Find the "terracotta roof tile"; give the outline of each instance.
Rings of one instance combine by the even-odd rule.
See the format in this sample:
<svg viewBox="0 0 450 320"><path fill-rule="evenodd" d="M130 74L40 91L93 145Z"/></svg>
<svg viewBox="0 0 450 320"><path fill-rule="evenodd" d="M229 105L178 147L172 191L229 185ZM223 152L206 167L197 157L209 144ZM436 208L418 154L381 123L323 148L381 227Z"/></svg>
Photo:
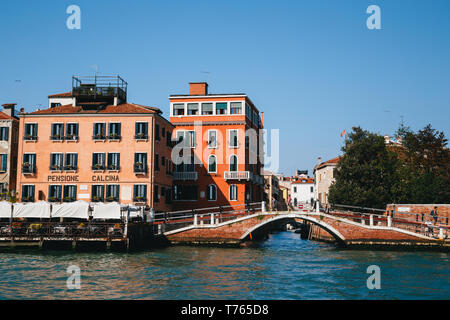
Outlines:
<svg viewBox="0 0 450 320"><path fill-rule="evenodd" d="M67 92L65 93L64 93L49 95L48 98L65 97L70 97L74 96L72 94L72 92Z"/></svg>
<svg viewBox="0 0 450 320"><path fill-rule="evenodd" d="M50 108L29 113L26 113L26 115L35 115L58 114L153 114L155 113L160 114L162 113L160 109L155 107L144 106L136 104L130 103L126 103L116 106L112 105L108 105L103 108L99 110L88 110L84 109L80 106L67 105Z"/></svg>
<svg viewBox="0 0 450 320"><path fill-rule="evenodd" d="M1 111L0 112L0 119L3 120L17 120L17 118L10 116L7 114Z"/></svg>

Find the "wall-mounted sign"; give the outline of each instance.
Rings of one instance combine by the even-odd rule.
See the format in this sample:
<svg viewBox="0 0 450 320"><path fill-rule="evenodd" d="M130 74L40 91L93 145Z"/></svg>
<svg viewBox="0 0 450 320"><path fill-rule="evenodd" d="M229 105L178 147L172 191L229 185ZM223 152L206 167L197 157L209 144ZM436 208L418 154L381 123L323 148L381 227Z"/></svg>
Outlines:
<svg viewBox="0 0 450 320"><path fill-rule="evenodd" d="M48 176L48 180L46 181L57 182L78 182L79 180L79 176L77 175L50 175L52 176Z"/></svg>
<svg viewBox="0 0 450 320"><path fill-rule="evenodd" d="M104 176L100 175L95 175L93 176L92 177L92 181L95 182L114 182L114 181L118 182L119 180L119 176L117 175L108 175Z"/></svg>

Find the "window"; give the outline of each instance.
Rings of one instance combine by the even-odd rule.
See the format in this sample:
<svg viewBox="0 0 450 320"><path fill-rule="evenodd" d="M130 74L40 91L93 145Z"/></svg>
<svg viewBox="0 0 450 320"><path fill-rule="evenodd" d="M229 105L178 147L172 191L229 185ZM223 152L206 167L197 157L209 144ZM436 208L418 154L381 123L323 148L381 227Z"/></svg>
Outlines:
<svg viewBox="0 0 450 320"><path fill-rule="evenodd" d="M217 189L216 185L212 184L210 185L208 185L207 192L207 200L212 201L216 201L217 199Z"/></svg>
<svg viewBox="0 0 450 320"><path fill-rule="evenodd" d="M216 156L214 155L210 155L208 161L208 172L213 173L215 173L217 170Z"/></svg>
<svg viewBox="0 0 450 320"><path fill-rule="evenodd" d="M136 122L135 127L135 139L148 139L148 123L146 122Z"/></svg>
<svg viewBox="0 0 450 320"><path fill-rule="evenodd" d="M227 103L216 103L216 114L227 114Z"/></svg>
<svg viewBox="0 0 450 320"><path fill-rule="evenodd" d="M66 126L66 140L77 140L78 138L78 123L68 123Z"/></svg>
<svg viewBox="0 0 450 320"><path fill-rule="evenodd" d="M196 185L175 185L173 188L173 194L174 200L185 200L189 201L198 200L198 186Z"/></svg>
<svg viewBox="0 0 450 320"><path fill-rule="evenodd" d="M2 172L6 172L7 170L7 154L0 154L0 171Z"/></svg>
<svg viewBox="0 0 450 320"><path fill-rule="evenodd" d="M160 170L159 163L159 155L157 154L155 154L155 159L154 157L155 165L155 171L159 171Z"/></svg>
<svg viewBox="0 0 450 320"><path fill-rule="evenodd" d="M160 128L158 124L155 124L155 139L156 141L160 141Z"/></svg>
<svg viewBox="0 0 450 320"><path fill-rule="evenodd" d="M77 170L77 164L78 154L76 153L67 153L65 156L65 167L64 169L69 171L72 170Z"/></svg>
<svg viewBox="0 0 450 320"><path fill-rule="evenodd" d="M51 127L51 140L63 140L64 134L64 124L62 123L53 123Z"/></svg>
<svg viewBox="0 0 450 320"><path fill-rule="evenodd" d="M9 139L9 127L0 127L0 141L8 141Z"/></svg>
<svg viewBox="0 0 450 320"><path fill-rule="evenodd" d="M135 153L134 166L134 172L137 173L145 173L147 170L147 153Z"/></svg>
<svg viewBox="0 0 450 320"><path fill-rule="evenodd" d="M197 103L188 103L187 106L187 114L190 115L197 115L199 110L198 111L199 107L199 104Z"/></svg>
<svg viewBox="0 0 450 320"><path fill-rule="evenodd" d="M213 103L202 103L202 115L212 115L213 113Z"/></svg>
<svg viewBox="0 0 450 320"><path fill-rule="evenodd" d="M93 185L92 188L92 199L90 199L94 202L104 202L104 185Z"/></svg>
<svg viewBox="0 0 450 320"><path fill-rule="evenodd" d="M22 172L25 173L35 173L36 165L36 154L24 154L23 159Z"/></svg>
<svg viewBox="0 0 450 320"><path fill-rule="evenodd" d="M164 138L166 135L166 131L164 127L162 127L161 130L161 136Z"/></svg>
<svg viewBox="0 0 450 320"><path fill-rule="evenodd" d="M240 102L230 102L230 114L241 114L242 112L242 103Z"/></svg>
<svg viewBox="0 0 450 320"><path fill-rule="evenodd" d="M64 188L64 196L63 201L66 202L71 202L76 201L76 186L74 185L65 185Z"/></svg>
<svg viewBox="0 0 450 320"><path fill-rule="evenodd" d="M108 153L108 170L120 170L120 153Z"/></svg>
<svg viewBox="0 0 450 320"><path fill-rule="evenodd" d="M92 169L95 170L104 170L105 168L105 153L93 153Z"/></svg>
<svg viewBox="0 0 450 320"><path fill-rule="evenodd" d="M24 140L37 140L37 131L38 125L34 123L35 124L30 123L26 123L25 126Z"/></svg>
<svg viewBox="0 0 450 320"><path fill-rule="evenodd" d="M175 116L178 115L184 115L184 104L173 104L173 113Z"/></svg>
<svg viewBox="0 0 450 320"><path fill-rule="evenodd" d="M106 188L106 201L111 202L115 201L118 202L119 200L119 185L107 185Z"/></svg>
<svg viewBox="0 0 450 320"><path fill-rule="evenodd" d="M232 201L237 201L238 199L238 189L237 185L230 185L229 190L229 200Z"/></svg>
<svg viewBox="0 0 450 320"><path fill-rule="evenodd" d="M217 148L217 131L215 130L209 130L208 133L208 147L211 148Z"/></svg>
<svg viewBox="0 0 450 320"><path fill-rule="evenodd" d="M34 202L35 186L33 185L23 185L22 188L22 202Z"/></svg>
<svg viewBox="0 0 450 320"><path fill-rule="evenodd" d="M147 200L147 185L134 185L134 197L133 195L134 202L146 202Z"/></svg>
<svg viewBox="0 0 450 320"><path fill-rule="evenodd" d="M238 146L238 130L236 129L232 129L234 130L229 130L229 147L233 148L237 148Z"/></svg>
<svg viewBox="0 0 450 320"><path fill-rule="evenodd" d="M196 136L195 131L188 131L181 130L177 131L177 139L178 143L183 142L185 142L180 146L184 147L189 148L194 148L196 145Z"/></svg>
<svg viewBox="0 0 450 320"><path fill-rule="evenodd" d="M159 187L156 185L154 185L154 203L158 203L159 201Z"/></svg>
<svg viewBox="0 0 450 320"><path fill-rule="evenodd" d="M61 103L51 103L51 108L53 108L61 106Z"/></svg>
<svg viewBox="0 0 450 320"><path fill-rule="evenodd" d="M50 185L49 188L48 198L50 202L61 202L61 197L62 189L61 185Z"/></svg>
<svg viewBox="0 0 450 320"><path fill-rule="evenodd" d="M93 128L93 139L96 140L105 140L106 136L106 124L104 123L94 123Z"/></svg>
<svg viewBox="0 0 450 320"><path fill-rule="evenodd" d="M54 153L50 154L50 170L53 171L58 171L63 170L63 154L61 153Z"/></svg>
<svg viewBox="0 0 450 320"><path fill-rule="evenodd" d="M177 165L176 168L176 172L195 172L195 167L194 156L192 153L189 157L185 156L183 158L182 162Z"/></svg>
<svg viewBox="0 0 450 320"><path fill-rule="evenodd" d="M310 187L310 192L313 193L313 186Z"/></svg>
<svg viewBox="0 0 450 320"><path fill-rule="evenodd" d="M166 138L166 146L171 148L172 146L172 135L171 133L167 131Z"/></svg>
<svg viewBox="0 0 450 320"><path fill-rule="evenodd" d="M231 155L230 157L229 170L233 172L238 171L238 159L236 155Z"/></svg>
<svg viewBox="0 0 450 320"><path fill-rule="evenodd" d="M295 193L297 192L297 187L293 187L294 194Z"/></svg>
<svg viewBox="0 0 450 320"><path fill-rule="evenodd" d="M109 131L108 138L111 140L120 140L121 136L121 123L109 123Z"/></svg>

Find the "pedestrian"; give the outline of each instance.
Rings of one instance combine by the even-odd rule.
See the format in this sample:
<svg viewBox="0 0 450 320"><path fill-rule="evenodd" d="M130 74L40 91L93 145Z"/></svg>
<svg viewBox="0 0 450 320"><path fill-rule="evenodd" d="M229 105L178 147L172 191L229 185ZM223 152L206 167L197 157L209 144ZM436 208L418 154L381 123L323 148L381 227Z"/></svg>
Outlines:
<svg viewBox="0 0 450 320"><path fill-rule="evenodd" d="M435 206L433 210L430 213L431 217L434 221L435 224L437 224L438 217L437 212L437 206Z"/></svg>

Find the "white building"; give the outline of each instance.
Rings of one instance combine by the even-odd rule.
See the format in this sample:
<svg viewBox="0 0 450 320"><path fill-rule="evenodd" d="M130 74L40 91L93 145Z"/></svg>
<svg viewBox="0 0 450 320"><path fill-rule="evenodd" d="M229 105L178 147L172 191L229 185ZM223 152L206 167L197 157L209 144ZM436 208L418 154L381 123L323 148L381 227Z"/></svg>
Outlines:
<svg viewBox="0 0 450 320"><path fill-rule="evenodd" d="M310 208L313 206L315 199L314 180L313 178L305 177L306 178L301 178L291 183L291 191L292 203L296 209L301 203L305 208Z"/></svg>

